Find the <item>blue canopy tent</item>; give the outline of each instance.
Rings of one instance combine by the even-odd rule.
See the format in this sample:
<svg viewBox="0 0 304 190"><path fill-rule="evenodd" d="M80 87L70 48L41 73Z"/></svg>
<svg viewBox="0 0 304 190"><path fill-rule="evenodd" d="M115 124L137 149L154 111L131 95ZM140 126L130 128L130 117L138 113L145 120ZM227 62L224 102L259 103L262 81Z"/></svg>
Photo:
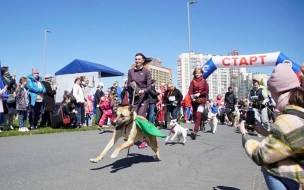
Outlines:
<svg viewBox="0 0 304 190"><path fill-rule="evenodd" d="M55 73L55 76L60 75L71 74L87 72L99 72L101 78L102 77L109 77L122 76L125 74L121 72L103 65L95 63L77 59L76 59L70 63Z"/></svg>

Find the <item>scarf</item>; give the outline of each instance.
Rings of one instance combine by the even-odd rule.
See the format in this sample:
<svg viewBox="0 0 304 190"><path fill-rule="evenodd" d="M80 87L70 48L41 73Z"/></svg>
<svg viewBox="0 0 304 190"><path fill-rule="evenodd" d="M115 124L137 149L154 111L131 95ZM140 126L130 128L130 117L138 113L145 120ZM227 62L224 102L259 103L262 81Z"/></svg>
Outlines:
<svg viewBox="0 0 304 190"><path fill-rule="evenodd" d="M285 92L287 93L281 94L278 98L278 102L276 106L276 109L281 112L282 112L284 107L288 104L289 100L289 98L290 92Z"/></svg>
<svg viewBox="0 0 304 190"><path fill-rule="evenodd" d="M10 82L11 78L11 76L9 75L3 75L3 78L8 82Z"/></svg>

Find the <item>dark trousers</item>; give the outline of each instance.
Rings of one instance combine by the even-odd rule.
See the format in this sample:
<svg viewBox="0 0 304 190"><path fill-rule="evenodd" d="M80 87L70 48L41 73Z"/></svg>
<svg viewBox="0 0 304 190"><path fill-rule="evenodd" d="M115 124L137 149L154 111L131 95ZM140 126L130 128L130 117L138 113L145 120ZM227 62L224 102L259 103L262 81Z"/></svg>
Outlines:
<svg viewBox="0 0 304 190"><path fill-rule="evenodd" d="M202 121L202 114L203 114L202 112L198 112L197 110L199 105L200 105L204 106L203 105L197 102L192 102L192 106L194 119L194 132L198 132Z"/></svg>
<svg viewBox="0 0 304 190"><path fill-rule="evenodd" d="M30 122L30 126L32 127L36 127L39 119L40 117L42 105L42 102L35 102L35 104L33 107L31 104L30 109L30 118L31 116Z"/></svg>
<svg viewBox="0 0 304 190"><path fill-rule="evenodd" d="M137 114L137 115L141 116L146 117L148 110L149 104L149 100L148 96L144 96L146 97L140 97L140 98L136 100L136 97L134 103L135 111ZM131 102L130 104L132 104ZM132 99L131 100L132 102Z"/></svg>
<svg viewBox="0 0 304 190"><path fill-rule="evenodd" d="M63 127L64 128L75 128L77 123L77 116L74 114L69 115L71 123L66 125L63 124L63 121L61 113L60 115L53 115L52 119L52 123L51 127L55 129Z"/></svg>
<svg viewBox="0 0 304 190"><path fill-rule="evenodd" d="M96 112L95 125L99 125L98 124L102 115L102 110L98 107L96 107Z"/></svg>
<svg viewBox="0 0 304 190"><path fill-rule="evenodd" d="M234 110L234 106L233 105L229 106L231 105L226 105L226 109L225 110L228 118L231 123L232 121L232 113Z"/></svg>
<svg viewBox="0 0 304 190"><path fill-rule="evenodd" d="M85 112L84 103L76 103L76 109L78 113L77 114L77 119L78 123L81 123L81 125L85 124Z"/></svg>
<svg viewBox="0 0 304 190"><path fill-rule="evenodd" d="M46 111L46 109L42 115L42 118L40 123L40 127L44 127L47 123L47 126L53 126L51 125L52 121L53 111Z"/></svg>

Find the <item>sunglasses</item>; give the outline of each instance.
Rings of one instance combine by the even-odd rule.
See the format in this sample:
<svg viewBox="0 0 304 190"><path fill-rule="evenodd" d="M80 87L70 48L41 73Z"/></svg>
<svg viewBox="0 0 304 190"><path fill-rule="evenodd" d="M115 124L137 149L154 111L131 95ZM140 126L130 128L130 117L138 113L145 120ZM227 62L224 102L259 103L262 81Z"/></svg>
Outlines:
<svg viewBox="0 0 304 190"><path fill-rule="evenodd" d="M38 73L33 73L36 74L40 74Z"/></svg>

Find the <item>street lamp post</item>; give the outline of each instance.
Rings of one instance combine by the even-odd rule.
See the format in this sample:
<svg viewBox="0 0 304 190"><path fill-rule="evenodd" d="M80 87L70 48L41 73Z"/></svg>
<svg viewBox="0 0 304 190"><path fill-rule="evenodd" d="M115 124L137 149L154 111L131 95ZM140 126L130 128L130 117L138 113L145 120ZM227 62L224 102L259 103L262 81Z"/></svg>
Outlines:
<svg viewBox="0 0 304 190"><path fill-rule="evenodd" d="M44 30L44 77L46 73L46 34L47 32L51 33L51 31L49 30Z"/></svg>
<svg viewBox="0 0 304 190"><path fill-rule="evenodd" d="M191 55L190 40L190 15L189 6L190 4L194 4L198 2L195 1L191 1L187 2L187 7L188 23L188 45L189 61L189 68L191 68Z"/></svg>

